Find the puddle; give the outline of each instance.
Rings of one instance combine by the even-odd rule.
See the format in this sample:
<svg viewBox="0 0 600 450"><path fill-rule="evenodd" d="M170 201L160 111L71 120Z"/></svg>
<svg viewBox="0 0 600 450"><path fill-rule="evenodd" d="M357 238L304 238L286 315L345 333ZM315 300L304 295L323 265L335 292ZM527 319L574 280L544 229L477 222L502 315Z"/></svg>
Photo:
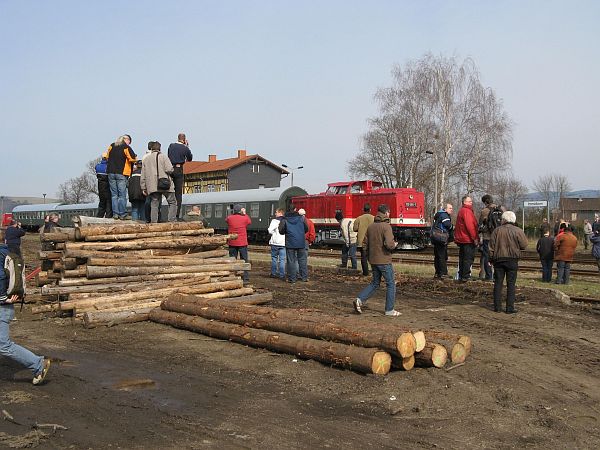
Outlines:
<svg viewBox="0 0 600 450"><path fill-rule="evenodd" d="M118 390L130 391L134 390L143 389L150 389L156 387L156 381L149 379L130 379L126 380L122 380L112 385L112 387Z"/></svg>

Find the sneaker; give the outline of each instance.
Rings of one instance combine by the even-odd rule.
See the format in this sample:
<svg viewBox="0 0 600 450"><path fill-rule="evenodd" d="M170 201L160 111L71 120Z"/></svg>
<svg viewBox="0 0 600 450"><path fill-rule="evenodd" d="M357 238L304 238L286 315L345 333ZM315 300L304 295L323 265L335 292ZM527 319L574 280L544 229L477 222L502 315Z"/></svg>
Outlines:
<svg viewBox="0 0 600 450"><path fill-rule="evenodd" d="M120 220L120 217L116 215L114 215L113 218L115 220Z"/></svg>
<svg viewBox="0 0 600 450"><path fill-rule="evenodd" d="M132 216L130 215L124 215L126 216L122 216L121 219L122 220L132 220Z"/></svg>
<svg viewBox="0 0 600 450"><path fill-rule="evenodd" d="M386 311L385 314L387 316L396 317L402 315L400 314L403 314L396 310L392 310L390 311Z"/></svg>
<svg viewBox="0 0 600 450"><path fill-rule="evenodd" d="M51 363L50 359L46 358L44 358L43 366L42 371L35 375L32 381L33 385L37 385L41 384L44 380L48 372Z"/></svg>
<svg viewBox="0 0 600 450"><path fill-rule="evenodd" d="M361 298L356 298L353 302L354 309L356 313L361 314L362 314L362 301L359 299Z"/></svg>

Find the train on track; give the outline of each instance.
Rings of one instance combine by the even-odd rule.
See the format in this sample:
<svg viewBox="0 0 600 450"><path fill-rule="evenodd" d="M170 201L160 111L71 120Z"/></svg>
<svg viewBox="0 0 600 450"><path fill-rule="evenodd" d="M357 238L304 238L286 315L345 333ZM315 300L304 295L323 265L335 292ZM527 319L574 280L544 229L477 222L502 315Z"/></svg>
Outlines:
<svg viewBox="0 0 600 450"><path fill-rule="evenodd" d="M378 182L367 180L330 183L326 191L320 194L308 195L307 191L298 186L199 193L183 194L182 209L184 214L194 205L200 206L203 214L213 229L220 233L227 233L226 217L233 213L234 204L242 204L253 222L248 228L249 239L254 242L264 242L269 240L267 228L277 208L289 209L290 205L305 209L309 218L314 222L317 236L314 245L342 244L339 224L335 218L336 212L341 211L345 217L354 218L362 214L364 205L369 203L375 213L379 204L386 203L391 209L391 224L399 249L421 249L426 247L429 242L424 194L411 188L403 188L393 189L385 188ZM72 218L79 215L96 216L98 203L72 204L48 203L50 204L20 205L12 210L13 218L21 223L24 229L35 232L43 225L45 216L51 213L59 214L59 226L72 226ZM166 203L162 204L163 212L162 217L166 217Z"/></svg>

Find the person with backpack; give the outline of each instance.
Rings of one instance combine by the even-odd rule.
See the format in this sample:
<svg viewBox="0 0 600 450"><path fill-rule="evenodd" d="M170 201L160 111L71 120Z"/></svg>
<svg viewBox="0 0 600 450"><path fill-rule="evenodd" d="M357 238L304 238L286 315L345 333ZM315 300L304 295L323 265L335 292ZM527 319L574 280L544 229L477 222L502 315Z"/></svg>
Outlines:
<svg viewBox="0 0 600 450"><path fill-rule="evenodd" d="M280 222L278 229L280 234L285 236L287 278L289 283L296 283L298 275L303 282L308 282L308 271L306 251L306 238L305 236L308 231L308 226L306 222L293 205L290 205L288 212Z"/></svg>
<svg viewBox="0 0 600 450"><path fill-rule="evenodd" d="M23 273L19 276L15 271L15 266L16 260L11 261L12 257L9 254L8 246L4 243L0 243L0 355L7 357L28 368L33 373L33 378L32 383L37 386L43 382L48 372L50 365L50 360L41 356L36 355L27 349L13 342L10 337L10 324L15 315L14 308L14 303L18 302L24 295L23 283L21 284L21 291L19 295L13 286L20 283L10 283L11 279L15 280L20 277L22 282ZM5 268L8 264L8 270ZM20 263L22 266L22 259Z"/></svg>
<svg viewBox="0 0 600 450"><path fill-rule="evenodd" d="M451 241L450 234L453 228L451 217L453 210L453 204L447 203L446 207L435 213L431 233L431 240L434 247L434 261L435 273L434 278L441 279L448 277L447 263L448 257L448 250L447 252L448 243Z"/></svg>
<svg viewBox="0 0 600 450"><path fill-rule="evenodd" d="M285 236L279 233L279 225L284 216L284 211L282 208L278 208L275 213L275 217L271 220L268 231L271 236L269 243L271 248L271 269L270 278L280 278L281 280L285 280L285 267L286 259L285 240Z"/></svg>
<svg viewBox="0 0 600 450"><path fill-rule="evenodd" d="M489 257L489 242L493 231L502 224L502 219L503 209L494 203L491 195L486 194L481 199L485 207L481 210L479 218L480 253L480 267L479 278L488 281L493 281L493 272Z"/></svg>

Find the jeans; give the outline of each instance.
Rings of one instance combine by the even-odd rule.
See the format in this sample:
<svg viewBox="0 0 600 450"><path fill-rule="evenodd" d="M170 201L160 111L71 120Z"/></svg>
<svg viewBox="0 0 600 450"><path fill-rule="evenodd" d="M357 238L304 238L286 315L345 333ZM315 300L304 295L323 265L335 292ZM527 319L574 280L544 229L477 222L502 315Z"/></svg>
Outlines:
<svg viewBox="0 0 600 450"><path fill-rule="evenodd" d="M176 217L179 218L181 209L182 201L182 197L184 182L184 178L183 167L174 167L173 174L172 172L171 177L174 183L175 195L177 206L176 213Z"/></svg>
<svg viewBox="0 0 600 450"><path fill-rule="evenodd" d="M146 202L145 200L133 200L131 203L131 218L134 220L141 220L145 221L146 219L146 214L145 210Z"/></svg>
<svg viewBox="0 0 600 450"><path fill-rule="evenodd" d="M386 283L386 295L385 310L386 312L394 310L395 300L395 294L396 288L394 276L394 272L392 264L372 264L373 277L371 283L358 294L358 297L364 305L367 301L380 286L381 278L383 277Z"/></svg>
<svg viewBox="0 0 600 450"><path fill-rule="evenodd" d="M10 322L14 317L14 305L2 305L0 308L0 355L7 357L30 369L34 376L42 371L44 358L41 356L36 355L30 351L16 344L10 339L9 330Z"/></svg>
<svg viewBox="0 0 600 450"><path fill-rule="evenodd" d="M126 216L127 194L128 196L127 185L128 177L121 174L114 174L110 173L108 177L110 189L113 215L122 218Z"/></svg>
<svg viewBox="0 0 600 450"><path fill-rule="evenodd" d="M506 311L510 311L514 310L515 295L518 266L518 259L511 259L509 260L502 260L494 263L494 307L496 311L500 311L502 302L501 298L504 280L506 275L507 288Z"/></svg>
<svg viewBox="0 0 600 450"><path fill-rule="evenodd" d="M285 278L285 271L286 251L285 247L281 246L271 245L271 276L277 276L283 279Z"/></svg>
<svg viewBox="0 0 600 450"><path fill-rule="evenodd" d="M483 240L483 243L481 247L480 264L480 270L479 277L480 279L491 280L493 279L493 274L492 267L489 263L489 240Z"/></svg>
<svg viewBox="0 0 600 450"><path fill-rule="evenodd" d="M357 269L357 264L356 251L357 247L356 244L350 244L349 246L345 245L342 246L342 257L341 255L342 264L341 262L342 267L347 267L348 259L350 257L351 265L352 269Z"/></svg>
<svg viewBox="0 0 600 450"><path fill-rule="evenodd" d="M551 282L552 275L553 259L541 259L542 271L542 281L545 282Z"/></svg>
<svg viewBox="0 0 600 450"><path fill-rule="evenodd" d="M448 276L447 263L448 257L447 244L442 244L434 243L434 257L435 277L444 277Z"/></svg>
<svg viewBox="0 0 600 450"><path fill-rule="evenodd" d="M475 244L458 244L459 248L459 279L464 280L470 279L471 275L471 269L474 259L475 251L476 247Z"/></svg>
<svg viewBox="0 0 600 450"><path fill-rule="evenodd" d="M367 251L366 251L361 247L359 247L360 253L360 257L362 272L363 275L366 276L369 274L369 269L368 256Z"/></svg>
<svg viewBox="0 0 600 450"><path fill-rule="evenodd" d="M247 246L243 246L239 247L235 246L229 246L229 256L238 259L238 254L240 259L247 263L249 262L248 250ZM242 277L244 282L249 282L249 271L244 271Z"/></svg>
<svg viewBox="0 0 600 450"><path fill-rule="evenodd" d="M557 261L557 277L555 283L558 284L569 284L571 263L570 261Z"/></svg>
<svg viewBox="0 0 600 450"><path fill-rule="evenodd" d="M97 217L104 218L113 218L112 199L110 187L108 177L108 175L98 176L98 189L99 201L98 208Z"/></svg>
<svg viewBox="0 0 600 450"><path fill-rule="evenodd" d="M159 211L161 206L162 196L164 195L167 201L168 205L168 222L176 222L176 201L175 196L173 192L155 192L150 194L151 200L151 223L158 223Z"/></svg>
<svg viewBox="0 0 600 450"><path fill-rule="evenodd" d="M298 274L297 271L298 266L300 278L304 281L308 280L307 255L305 248L286 248L287 270L288 282L296 282Z"/></svg>

